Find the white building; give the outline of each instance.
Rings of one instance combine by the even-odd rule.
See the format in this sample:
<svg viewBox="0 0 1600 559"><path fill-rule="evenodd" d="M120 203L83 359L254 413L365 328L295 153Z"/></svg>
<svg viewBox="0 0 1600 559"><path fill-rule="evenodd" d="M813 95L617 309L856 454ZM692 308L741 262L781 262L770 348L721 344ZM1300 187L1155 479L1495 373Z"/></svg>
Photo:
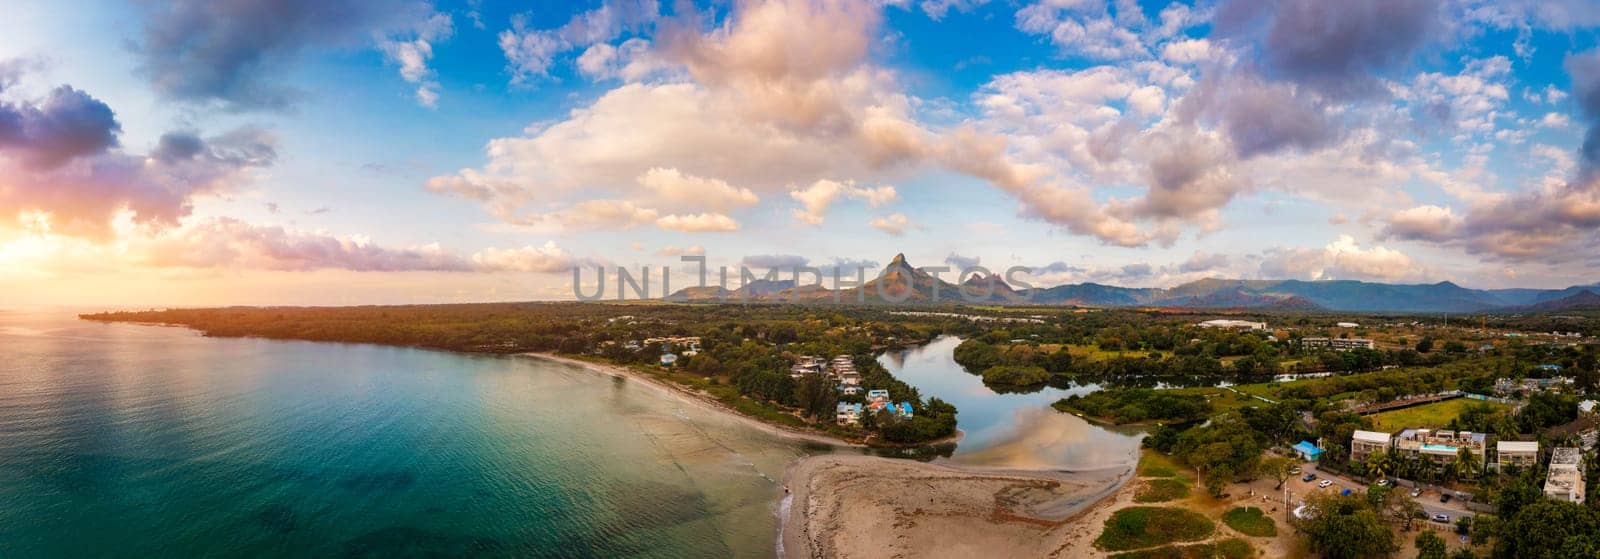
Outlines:
<svg viewBox="0 0 1600 559"><path fill-rule="evenodd" d="M1539 448L1537 441L1497 441L1496 445L1497 455L1494 465L1496 471L1503 471L1504 468L1514 466L1521 468L1526 468L1535 465L1537 461Z"/></svg>
<svg viewBox="0 0 1600 559"><path fill-rule="evenodd" d="M1370 454L1387 452L1393 438L1387 433L1357 430L1353 433L1350 449L1350 462L1364 463Z"/></svg>
<svg viewBox="0 0 1600 559"><path fill-rule="evenodd" d="M1564 447L1554 449L1548 470L1548 475L1544 490L1546 498L1566 500L1575 503L1584 503L1586 488L1583 469L1581 449Z"/></svg>

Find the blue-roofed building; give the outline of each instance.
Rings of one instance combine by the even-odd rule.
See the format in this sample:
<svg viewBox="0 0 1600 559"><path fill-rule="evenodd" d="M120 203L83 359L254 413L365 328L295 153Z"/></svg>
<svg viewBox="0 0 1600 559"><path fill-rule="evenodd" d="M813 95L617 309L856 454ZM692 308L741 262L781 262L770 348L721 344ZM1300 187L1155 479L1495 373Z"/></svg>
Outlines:
<svg viewBox="0 0 1600 559"><path fill-rule="evenodd" d="M898 414L904 418L909 418L913 417L913 410L912 405L908 402L901 402L898 408Z"/></svg>
<svg viewBox="0 0 1600 559"><path fill-rule="evenodd" d="M841 425L847 425L859 423L863 408L862 404L856 403L838 403L836 409L836 422Z"/></svg>
<svg viewBox="0 0 1600 559"><path fill-rule="evenodd" d="M1304 460L1309 461L1318 461L1325 450L1318 447L1314 444L1308 441L1302 440L1293 446L1292 450Z"/></svg>

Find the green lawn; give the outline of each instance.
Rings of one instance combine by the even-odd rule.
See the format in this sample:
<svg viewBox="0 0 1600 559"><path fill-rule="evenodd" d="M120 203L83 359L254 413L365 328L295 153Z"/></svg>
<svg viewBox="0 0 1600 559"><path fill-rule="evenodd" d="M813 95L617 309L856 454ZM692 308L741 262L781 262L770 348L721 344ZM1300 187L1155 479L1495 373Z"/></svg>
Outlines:
<svg viewBox="0 0 1600 559"><path fill-rule="evenodd" d="M1255 556L1254 550L1246 541L1236 538L1230 538L1214 544L1201 544L1182 546L1166 546L1158 548L1112 555L1112 559L1247 559Z"/></svg>
<svg viewBox="0 0 1600 559"><path fill-rule="evenodd" d="M1237 507L1226 512L1222 518L1223 522L1231 528L1245 535L1257 537L1272 537L1278 534L1273 520L1265 515L1261 509L1252 506L1250 507Z"/></svg>
<svg viewBox="0 0 1600 559"><path fill-rule="evenodd" d="M1486 403L1465 398L1459 398L1440 402L1376 414L1368 417L1373 421L1374 430L1391 433L1406 428L1431 427L1441 427L1457 417L1467 406L1478 403ZM1488 403L1498 410L1506 407L1500 404Z"/></svg>
<svg viewBox="0 0 1600 559"><path fill-rule="evenodd" d="M1138 506L1117 511L1106 522L1102 533L1094 542L1095 547L1108 551L1118 551L1138 549L1180 542L1189 542L1206 539L1215 532L1215 524L1200 513L1179 508Z"/></svg>
<svg viewBox="0 0 1600 559"><path fill-rule="evenodd" d="M1141 503L1165 502L1184 498L1189 495L1189 488L1187 484L1177 479L1151 479L1144 482L1135 495L1134 500Z"/></svg>
<svg viewBox="0 0 1600 559"><path fill-rule="evenodd" d="M1169 457L1153 450L1145 449L1141 453L1137 472L1139 476L1158 478L1178 478L1179 467Z"/></svg>

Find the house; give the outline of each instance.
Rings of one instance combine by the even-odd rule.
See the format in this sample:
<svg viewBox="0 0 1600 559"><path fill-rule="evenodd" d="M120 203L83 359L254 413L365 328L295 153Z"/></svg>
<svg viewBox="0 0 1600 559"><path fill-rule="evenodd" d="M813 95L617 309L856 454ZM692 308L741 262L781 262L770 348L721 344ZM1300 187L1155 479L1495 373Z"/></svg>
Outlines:
<svg viewBox="0 0 1600 559"><path fill-rule="evenodd" d="M664 353L660 359L660 365L669 367L674 365L678 359L677 355L670 353Z"/></svg>
<svg viewBox="0 0 1600 559"><path fill-rule="evenodd" d="M1325 450L1318 447L1309 441L1302 440L1293 446L1291 449L1305 461L1318 461Z"/></svg>
<svg viewBox="0 0 1600 559"><path fill-rule="evenodd" d="M859 386L862 378L860 374L853 371L849 371L836 375L842 385Z"/></svg>
<svg viewBox="0 0 1600 559"><path fill-rule="evenodd" d="M1375 349L1375 342L1369 339L1355 338L1306 337L1301 339L1301 346L1308 348L1327 348L1339 351L1347 351L1355 349Z"/></svg>
<svg viewBox="0 0 1600 559"><path fill-rule="evenodd" d="M1539 450L1537 441L1496 441L1496 460L1494 464L1495 471L1504 471L1504 468L1514 466L1520 468L1526 468L1536 464Z"/></svg>
<svg viewBox="0 0 1600 559"><path fill-rule="evenodd" d="M884 389L879 389L875 390L869 390L866 394L866 399L869 401L876 401L887 402L890 396L888 390Z"/></svg>
<svg viewBox="0 0 1600 559"><path fill-rule="evenodd" d="M1586 490L1581 449L1570 447L1562 447L1553 450L1544 491L1547 498L1564 500L1575 503L1584 503Z"/></svg>
<svg viewBox="0 0 1600 559"><path fill-rule="evenodd" d="M1357 328L1360 326L1358 323L1350 322L1337 322L1335 326L1342 328Z"/></svg>
<svg viewBox="0 0 1600 559"><path fill-rule="evenodd" d="M1358 430L1353 433L1350 449L1350 462L1364 463L1370 455L1387 451L1391 444L1393 438L1387 433Z"/></svg>
<svg viewBox="0 0 1600 559"><path fill-rule="evenodd" d="M1444 467L1454 463L1458 459L1461 449L1469 451L1480 467L1486 466L1486 434L1466 431L1437 430L1429 429L1406 429L1395 438L1393 444L1396 451L1403 457L1428 461L1439 467Z"/></svg>
<svg viewBox="0 0 1600 559"><path fill-rule="evenodd" d="M913 410L912 405L908 402L901 402L898 409L897 413L900 417L908 419L913 417Z"/></svg>
<svg viewBox="0 0 1600 559"><path fill-rule="evenodd" d="M836 422L840 425L850 425L859 424L863 409L862 404L857 403L853 404L849 403L838 403L836 409Z"/></svg>
<svg viewBox="0 0 1600 559"><path fill-rule="evenodd" d="M841 394L848 395L857 395L861 393L862 389L859 385L845 384L840 384L837 388Z"/></svg>

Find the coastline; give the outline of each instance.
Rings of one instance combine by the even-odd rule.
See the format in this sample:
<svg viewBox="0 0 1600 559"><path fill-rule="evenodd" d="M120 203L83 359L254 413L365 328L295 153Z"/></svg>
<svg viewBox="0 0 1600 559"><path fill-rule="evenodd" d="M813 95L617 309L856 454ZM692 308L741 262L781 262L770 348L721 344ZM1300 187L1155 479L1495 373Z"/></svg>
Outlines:
<svg viewBox="0 0 1600 559"><path fill-rule="evenodd" d="M680 385L654 378L628 368L576 359L547 353L532 352L519 354L519 356L539 358L584 368L591 371L615 377L622 377L636 381L705 409L721 413L767 433L784 438L842 448L875 448L868 445L848 441L821 433L801 431L762 421L739 412L709 396ZM951 441L941 440L922 444L935 444ZM960 431L950 440L959 440Z"/></svg>

